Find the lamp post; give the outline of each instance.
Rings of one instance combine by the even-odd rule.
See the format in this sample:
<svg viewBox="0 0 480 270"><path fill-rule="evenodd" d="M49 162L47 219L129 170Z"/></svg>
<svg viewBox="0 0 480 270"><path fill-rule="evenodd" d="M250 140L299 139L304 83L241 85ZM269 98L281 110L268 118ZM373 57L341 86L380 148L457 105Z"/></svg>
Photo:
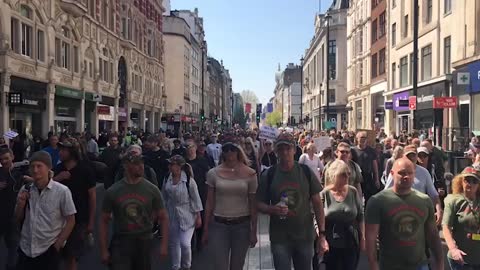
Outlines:
<svg viewBox="0 0 480 270"><path fill-rule="evenodd" d="M418 0L414 0L413 3L413 17L414 15L413 22L413 62L412 91L414 96L417 96L418 84L418 55L419 23L419 12L418 10L419 2ZM415 110L412 110L412 125L413 129L416 129L415 112Z"/></svg>
<svg viewBox="0 0 480 270"><path fill-rule="evenodd" d="M304 57L302 56L300 60L300 66L301 80L300 87L301 85L300 102L301 102L300 107L300 123L303 124L303 105L302 107L303 101L303 84L304 80L303 75L303 71Z"/></svg>
<svg viewBox="0 0 480 270"><path fill-rule="evenodd" d="M331 15L328 13L326 13L325 16L327 31L326 29L326 33L327 51L326 49L327 57L326 55L327 63L327 67L326 72L327 70L326 85L326 99L325 116L325 120L328 121L329 115L329 108L330 110L329 103L329 97L330 91L329 87L330 81L330 23ZM322 122L320 118L319 125L320 130L321 130L322 124Z"/></svg>
<svg viewBox="0 0 480 270"><path fill-rule="evenodd" d="M204 106L205 92L204 94L205 88L204 78L205 74L205 53L204 51L206 47L205 46L205 42L202 42L201 48L202 56L202 66L201 89L202 96L201 103L201 115L204 116L205 116L205 110ZM205 130L204 129L204 119L201 118L201 131Z"/></svg>

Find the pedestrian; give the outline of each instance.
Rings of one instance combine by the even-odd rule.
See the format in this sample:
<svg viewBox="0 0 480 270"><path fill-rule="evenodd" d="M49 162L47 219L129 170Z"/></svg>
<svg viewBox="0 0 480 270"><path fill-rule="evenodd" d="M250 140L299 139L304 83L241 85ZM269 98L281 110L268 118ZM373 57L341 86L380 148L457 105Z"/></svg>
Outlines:
<svg viewBox="0 0 480 270"><path fill-rule="evenodd" d="M404 154L404 148L400 146L396 146L393 150L392 155L392 157L387 160L385 165L385 169L382 175L383 183L384 184L385 184L389 176L394 163L396 160L402 158Z"/></svg>
<svg viewBox="0 0 480 270"><path fill-rule="evenodd" d="M105 178L104 185L106 191L114 182L115 175L121 165L120 157L122 152L122 148L120 146L119 142L119 138L117 134L111 134L108 139L109 143L108 147L104 149L99 157L99 161L104 163L106 165L107 169Z"/></svg>
<svg viewBox="0 0 480 270"><path fill-rule="evenodd" d="M180 155L183 157L185 157L186 153L186 149L183 146L180 139L176 139L172 142L174 143L174 147L171 152L171 156Z"/></svg>
<svg viewBox="0 0 480 270"><path fill-rule="evenodd" d="M191 166L187 164L184 158L178 154L169 159L169 172L163 185L162 192L169 218L169 241L172 269L177 270L181 269L188 270L191 268L192 254L191 244L192 238L195 228L200 228L202 224L201 212L203 208L196 183L193 178L193 174Z"/></svg>
<svg viewBox="0 0 480 270"><path fill-rule="evenodd" d="M222 145L218 143L218 135L216 134L212 134L210 137L210 144L208 144L206 150L207 154L213 158L216 167L219 163L220 157L222 150L221 152Z"/></svg>
<svg viewBox="0 0 480 270"><path fill-rule="evenodd" d="M209 249L212 255L212 265L214 269L223 270L242 270L244 265L247 252L249 248L255 247L257 240L257 216L255 194L257 187L257 175L255 171L249 167L249 161L241 147L234 142L228 142L223 144L221 149L222 153L220 157L221 164L208 172L207 177L208 193L205 208L205 220L204 224L202 242L204 246L209 245Z"/></svg>
<svg viewBox="0 0 480 270"><path fill-rule="evenodd" d="M250 161L250 167L258 173L259 164L257 163L259 162L257 156L258 156L258 152L255 149L255 145L251 137L247 137L245 140L245 144L244 151Z"/></svg>
<svg viewBox="0 0 480 270"><path fill-rule="evenodd" d="M363 204L355 187L349 185L350 169L347 163L342 160L337 159L331 163L327 172L330 183L320 194L325 207L325 222L326 238L329 245L329 250L324 259L327 270L356 270L358 265L359 260L360 250L364 251L365 249Z"/></svg>
<svg viewBox="0 0 480 270"><path fill-rule="evenodd" d="M59 140L58 136L53 134L48 138L49 145L41 150L45 151L50 154L52 161L52 165L55 166L59 163L59 153L58 144Z"/></svg>
<svg viewBox="0 0 480 270"><path fill-rule="evenodd" d="M156 255L163 259L167 256L168 242L168 231L169 225L168 214L164 207L164 202L162 196L158 187L148 181L144 177L144 163L142 157L128 152L123 158L122 162L125 168L125 178L115 184L106 191L102 207L102 213L100 218L99 233L99 239L101 259L104 264L109 265L112 270L151 270L151 253L153 246L152 240L153 236L152 232L154 221L161 225L161 236L162 234L159 253ZM109 223L113 217L114 229L113 234L109 249L107 245Z"/></svg>
<svg viewBox="0 0 480 270"><path fill-rule="evenodd" d="M363 182L362 185L362 189L364 197L366 203L368 202L369 198L378 192L381 186L378 173L378 165L377 156L374 149L367 144L367 133L362 131L357 133L356 138L357 145L352 149L354 151L353 155L354 159L353 159L360 167L362 171Z"/></svg>
<svg viewBox="0 0 480 270"><path fill-rule="evenodd" d="M323 171L324 169L324 165L323 163L317 155L316 153L317 151L316 147L314 143L309 143L306 147L306 152L301 155L298 162L299 164L303 164L308 166L314 173L319 183L322 178Z"/></svg>
<svg viewBox="0 0 480 270"><path fill-rule="evenodd" d="M150 182L156 186L159 187L159 186L156 174L154 170L149 166L145 164L143 164L144 171L144 175L143 176L146 180ZM140 158L142 158L142 149L140 146L136 145L130 145L126 150L125 156L130 155L136 156ZM120 181L126 176L125 171L126 168L124 166L120 166L118 171L117 172L115 177L114 182L115 183Z"/></svg>
<svg viewBox="0 0 480 270"><path fill-rule="evenodd" d="M271 140L268 140L264 141L262 149L264 150L263 153L260 164L261 164L261 172L277 164L277 157L274 151L273 146L273 141Z"/></svg>
<svg viewBox="0 0 480 270"><path fill-rule="evenodd" d="M447 255L451 270L479 270L480 268L480 230L480 171L478 167L467 167L459 175L454 178L452 185L453 192L446 197L445 202L445 210L442 223L443 225L443 234L449 250Z"/></svg>
<svg viewBox="0 0 480 270"><path fill-rule="evenodd" d="M75 225L75 215L76 211L70 190L65 186L51 179L52 159L47 151L40 151L33 154L30 160L30 173L33 180L33 185L26 185L22 187L19 193L15 210L15 216L17 223L21 228L19 256L16 270L46 269L51 270L58 270L60 261L60 253L71 233Z"/></svg>
<svg viewBox="0 0 480 270"><path fill-rule="evenodd" d="M145 162L145 164L149 166L154 170L157 177L157 182L159 183L159 187L162 187L163 181L165 177L168 173L168 164L167 160L170 156L170 153L163 150L160 146L161 141L159 137L154 135L149 136L144 143L145 151L143 155Z"/></svg>
<svg viewBox="0 0 480 270"><path fill-rule="evenodd" d="M392 188L384 190L372 197L367 204L365 216L366 230L366 247L370 270L398 270L402 269L423 270L444 270L444 260L441 242L435 221L433 204L428 196L412 188L415 177L415 164L407 158L401 158L394 163L391 173L394 184ZM427 243L432 252L435 267L429 268L426 253ZM377 239L379 239L379 261L377 261Z"/></svg>
<svg viewBox="0 0 480 270"><path fill-rule="evenodd" d="M206 150L207 148L207 146L205 142L203 141L199 141L197 144L197 156L205 158L207 160L210 167L211 168L215 167L216 166L213 157L208 154Z"/></svg>
<svg viewBox="0 0 480 270"><path fill-rule="evenodd" d="M96 184L95 173L89 162L80 160L79 144L74 138L59 143L59 155L61 163L55 168L53 180L59 182L68 187L72 194L72 198L77 211L75 215L75 225L62 252L62 256L65 261L66 270L76 270L78 261L86 252L87 242L87 236L93 233L95 223L96 205Z"/></svg>
<svg viewBox="0 0 480 270"><path fill-rule="evenodd" d="M312 269L312 262L314 255L314 244L315 240L314 216L318 227L318 239L315 251L321 255L328 250L328 244L325 238L325 223L323 206L320 196L321 186L308 166L302 165L295 162L294 157L296 149L295 139L291 134L283 133L278 136L275 145L275 150L279 160L278 164L272 167L262 174L257 193L258 207L260 212L270 215L270 228L269 232L274 266L276 270L291 269L292 260L295 270L307 270ZM310 212L313 205L314 215Z"/></svg>
<svg viewBox="0 0 480 270"><path fill-rule="evenodd" d="M93 161L97 160L97 159L99 155L99 149L98 144L95 139L93 135L91 133L87 133L85 136L86 146L86 152L89 159Z"/></svg>

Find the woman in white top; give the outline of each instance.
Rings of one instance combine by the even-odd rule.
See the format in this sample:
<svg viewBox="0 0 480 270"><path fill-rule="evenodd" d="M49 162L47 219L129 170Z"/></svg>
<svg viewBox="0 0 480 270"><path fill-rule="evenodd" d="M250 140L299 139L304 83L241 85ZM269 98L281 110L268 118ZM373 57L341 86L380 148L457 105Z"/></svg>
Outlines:
<svg viewBox="0 0 480 270"><path fill-rule="evenodd" d="M300 156L299 161L300 164L304 164L308 166L315 174L318 180L319 182L321 178L321 173L323 172L324 166L322 162L318 156L316 154L317 150L315 144L313 143L309 143L306 148L305 153Z"/></svg>

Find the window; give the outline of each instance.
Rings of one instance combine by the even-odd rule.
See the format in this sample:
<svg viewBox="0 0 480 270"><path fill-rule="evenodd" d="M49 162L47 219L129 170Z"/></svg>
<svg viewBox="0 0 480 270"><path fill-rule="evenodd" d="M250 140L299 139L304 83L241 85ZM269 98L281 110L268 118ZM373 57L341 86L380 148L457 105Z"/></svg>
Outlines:
<svg viewBox="0 0 480 270"><path fill-rule="evenodd" d="M45 61L45 38L44 34L43 23L40 18L38 12L34 12L28 5L21 5L18 13L12 12L11 23L11 34L10 32L11 40L11 47L14 52L30 58L42 61ZM40 35L38 31L41 31Z"/></svg>
<svg viewBox="0 0 480 270"><path fill-rule="evenodd" d="M408 57L406 56L400 59L400 87L403 87L408 85L408 78L409 74L408 69Z"/></svg>
<svg viewBox="0 0 480 270"><path fill-rule="evenodd" d="M77 46L74 46L73 49L73 62L74 72L79 72L79 51Z"/></svg>
<svg viewBox="0 0 480 270"><path fill-rule="evenodd" d="M396 63L392 63L391 72L391 89L395 89L396 87Z"/></svg>
<svg viewBox="0 0 480 270"><path fill-rule="evenodd" d="M105 27L108 27L108 0L103 0L102 2L101 11L102 17L101 21Z"/></svg>
<svg viewBox="0 0 480 270"><path fill-rule="evenodd" d="M93 78L93 63L91 62L89 62L89 73L88 73L90 78Z"/></svg>
<svg viewBox="0 0 480 270"><path fill-rule="evenodd" d="M25 56L32 57L32 39L33 41L32 34L32 28L31 26L24 23L22 23L21 32L21 54Z"/></svg>
<svg viewBox="0 0 480 270"><path fill-rule="evenodd" d="M425 46L427 47L422 48L422 80L427 80L431 78L432 76L432 56L431 45Z"/></svg>
<svg viewBox="0 0 480 270"><path fill-rule="evenodd" d="M451 73L451 37L449 36L445 38L444 39L444 73L447 74Z"/></svg>
<svg viewBox="0 0 480 270"><path fill-rule="evenodd" d="M431 22L432 21L433 9L433 0L427 0L426 17L426 22L427 24Z"/></svg>
<svg viewBox="0 0 480 270"><path fill-rule="evenodd" d="M93 18L95 18L95 11L96 5L95 0L88 0L88 11L89 15Z"/></svg>
<svg viewBox="0 0 480 270"><path fill-rule="evenodd" d="M111 2L110 5L109 18L110 18L109 23L109 27L113 32L115 29L115 13L116 15L115 8L115 3Z"/></svg>
<svg viewBox="0 0 480 270"><path fill-rule="evenodd" d="M79 50L76 42L71 31L68 27L64 26L61 29L60 34L55 39L55 52L56 64L57 66L68 70L72 70L72 67L74 72L79 72Z"/></svg>
<svg viewBox="0 0 480 270"><path fill-rule="evenodd" d="M444 0L444 14L447 14L451 13L452 9L452 0Z"/></svg>
<svg viewBox="0 0 480 270"><path fill-rule="evenodd" d="M404 38L408 36L409 28L408 30L409 24L409 17L410 16L406 15L405 14L404 19L402 33L402 35Z"/></svg>
<svg viewBox="0 0 480 270"><path fill-rule="evenodd" d="M44 62L45 60L45 36L43 31L41 30L37 30L37 60Z"/></svg>
<svg viewBox="0 0 480 270"><path fill-rule="evenodd" d="M379 61L378 59L379 65L379 69L378 73L379 75L383 75L385 73L386 57L385 53L385 49L381 49L379 53Z"/></svg>
<svg viewBox="0 0 480 270"><path fill-rule="evenodd" d="M377 19L375 19L372 23L372 38L371 36L372 40L371 39L372 43L373 44L377 39Z"/></svg>
<svg viewBox="0 0 480 270"><path fill-rule="evenodd" d="M70 59L70 46L69 44L65 42L61 42L61 67L67 69L69 69Z"/></svg>
<svg viewBox="0 0 480 270"><path fill-rule="evenodd" d="M329 43L329 48L328 61L329 69L328 69L330 73L329 75L331 80L335 80L336 78L336 40L330 40Z"/></svg>
<svg viewBox="0 0 480 270"><path fill-rule="evenodd" d="M377 76L377 65L378 67L377 58L377 54L373 54L371 60L371 76L372 78L376 78Z"/></svg>
<svg viewBox="0 0 480 270"><path fill-rule="evenodd" d="M379 37L383 37L386 33L386 21L385 12L384 12L380 15L379 20Z"/></svg>
<svg viewBox="0 0 480 270"><path fill-rule="evenodd" d="M328 102L331 103L335 103L336 101L336 94L335 89L330 89L329 92Z"/></svg>
<svg viewBox="0 0 480 270"><path fill-rule="evenodd" d="M391 40L392 46L393 48L396 44L396 23L393 23L391 29Z"/></svg>
<svg viewBox="0 0 480 270"><path fill-rule="evenodd" d="M19 31L17 30L19 27L19 20L12 17L11 20L11 46L12 50L16 53L19 53Z"/></svg>
<svg viewBox="0 0 480 270"><path fill-rule="evenodd" d="M362 86L363 84L363 63L362 61L359 65L359 85Z"/></svg>
<svg viewBox="0 0 480 270"><path fill-rule="evenodd" d="M152 48L154 47L153 45L154 41L153 38L153 32L150 28L148 31L147 42L147 53L149 56L153 56L154 49Z"/></svg>
<svg viewBox="0 0 480 270"><path fill-rule="evenodd" d="M363 29L360 29L359 34L359 52L362 53L363 51Z"/></svg>
<svg viewBox="0 0 480 270"><path fill-rule="evenodd" d="M392 2L392 9L396 7L396 0L392 0L391 4Z"/></svg>

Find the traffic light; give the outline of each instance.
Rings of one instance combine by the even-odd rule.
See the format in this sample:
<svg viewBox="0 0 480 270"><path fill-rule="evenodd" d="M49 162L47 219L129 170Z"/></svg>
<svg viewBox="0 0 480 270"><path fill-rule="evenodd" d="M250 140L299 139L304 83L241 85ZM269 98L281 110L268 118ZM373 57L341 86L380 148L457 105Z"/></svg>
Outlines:
<svg viewBox="0 0 480 270"><path fill-rule="evenodd" d="M215 122L219 121L218 120L218 115L215 115Z"/></svg>
<svg viewBox="0 0 480 270"><path fill-rule="evenodd" d="M262 104L260 103L256 105L256 118L257 126L260 122L260 119L262 111Z"/></svg>
<svg viewBox="0 0 480 270"><path fill-rule="evenodd" d="M201 121L204 122L205 120L205 118L204 109L201 109Z"/></svg>

